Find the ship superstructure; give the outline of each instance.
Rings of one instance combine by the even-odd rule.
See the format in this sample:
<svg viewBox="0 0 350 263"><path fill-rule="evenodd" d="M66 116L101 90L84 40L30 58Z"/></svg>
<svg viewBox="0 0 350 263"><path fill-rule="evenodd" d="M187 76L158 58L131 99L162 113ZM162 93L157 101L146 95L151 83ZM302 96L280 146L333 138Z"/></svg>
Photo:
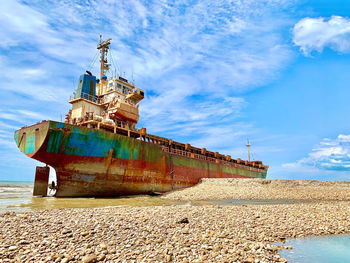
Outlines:
<svg viewBox="0 0 350 263"><path fill-rule="evenodd" d="M69 101L72 105L72 110L66 116L66 123L77 125L86 125L89 127L94 127L94 125L101 122L103 123L134 130L139 118L139 114L138 103L144 98L144 94L143 90L136 88L133 83L129 83L127 79L120 76L107 78L106 73L110 67L107 60L107 55L111 39L103 41L101 37L97 49L100 49L100 60L101 64L100 79L97 79L90 71L86 71L86 74L81 75L79 81L77 89Z"/></svg>
<svg viewBox="0 0 350 263"><path fill-rule="evenodd" d="M144 97L144 92L122 76L106 77L110 65L107 59L111 38L103 41L101 36L97 48L100 53L100 75L99 79L89 71L80 76L78 85L69 102L73 107L66 116L65 122L46 121L15 131L15 140L20 150L28 156L55 168L57 180L56 197L71 196L111 196L163 192L191 186L197 184L201 178L240 178L251 177L266 178L268 166L259 161L250 161L250 153L247 160L234 159L229 155L225 155L202 148L195 147L187 143L180 143L167 138L148 134L145 128L137 129L136 125L139 119L139 108L138 104ZM49 167L37 167L34 191L33 195L45 195L49 176ZM248 151L251 145L247 142Z"/></svg>

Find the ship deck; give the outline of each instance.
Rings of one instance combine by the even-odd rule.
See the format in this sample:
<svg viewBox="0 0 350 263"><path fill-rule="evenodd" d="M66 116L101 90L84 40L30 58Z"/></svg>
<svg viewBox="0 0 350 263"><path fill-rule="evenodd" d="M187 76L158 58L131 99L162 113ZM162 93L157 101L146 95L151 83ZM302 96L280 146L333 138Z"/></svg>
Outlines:
<svg viewBox="0 0 350 263"><path fill-rule="evenodd" d="M146 133L146 128L136 129L128 129L127 124L121 121L115 125L98 121L91 119L93 120L87 120L80 123L78 125L89 128L100 129L120 135L129 137L143 141L159 145L163 151L167 152L171 154L179 155L184 157L207 161L211 162L240 168L253 171L260 172L268 169L268 165L263 165L261 161L246 161L239 159L234 159L230 156L221 154L217 152L208 151L204 148L198 148L191 145L178 142L174 141L170 139Z"/></svg>

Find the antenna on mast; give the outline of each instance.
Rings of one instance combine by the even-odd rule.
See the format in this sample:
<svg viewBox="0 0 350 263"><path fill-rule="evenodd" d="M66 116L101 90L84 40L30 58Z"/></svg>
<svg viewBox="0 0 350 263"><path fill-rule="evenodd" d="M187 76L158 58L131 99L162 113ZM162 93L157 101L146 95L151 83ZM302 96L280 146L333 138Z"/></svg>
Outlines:
<svg viewBox="0 0 350 263"><path fill-rule="evenodd" d="M109 70L110 66L110 64L108 64L107 56L109 49L110 42L112 39L110 38L104 41L102 40L102 36L100 33L100 41L97 47L98 50L100 50L100 60L101 64L100 71L100 84L99 95L102 95L104 84L104 83L106 79L105 72Z"/></svg>
<svg viewBox="0 0 350 263"><path fill-rule="evenodd" d="M133 68L132 70L132 77L131 75L132 80L132 84L135 85L134 74Z"/></svg>
<svg viewBox="0 0 350 263"><path fill-rule="evenodd" d="M249 142L249 139L247 139L247 143L246 146L248 150L248 160L250 163L250 146L251 146Z"/></svg>

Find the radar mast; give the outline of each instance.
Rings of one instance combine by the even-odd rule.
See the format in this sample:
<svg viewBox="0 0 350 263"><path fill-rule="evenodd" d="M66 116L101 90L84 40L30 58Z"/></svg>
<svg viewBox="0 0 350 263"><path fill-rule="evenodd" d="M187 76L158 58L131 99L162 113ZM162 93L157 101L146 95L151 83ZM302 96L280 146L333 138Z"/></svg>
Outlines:
<svg viewBox="0 0 350 263"><path fill-rule="evenodd" d="M248 150L248 160L250 163L250 146L251 146L249 142L249 139L247 139L247 143L246 146Z"/></svg>
<svg viewBox="0 0 350 263"><path fill-rule="evenodd" d="M104 41L102 39L102 35L100 35L100 41L97 47L98 50L100 50L100 60L101 64L100 71L100 86L99 90L98 95L102 95L105 91L103 91L104 86L105 82L107 79L105 75L106 71L108 71L110 67L110 64L108 64L107 57L107 56L109 49L110 42L112 39L110 38Z"/></svg>

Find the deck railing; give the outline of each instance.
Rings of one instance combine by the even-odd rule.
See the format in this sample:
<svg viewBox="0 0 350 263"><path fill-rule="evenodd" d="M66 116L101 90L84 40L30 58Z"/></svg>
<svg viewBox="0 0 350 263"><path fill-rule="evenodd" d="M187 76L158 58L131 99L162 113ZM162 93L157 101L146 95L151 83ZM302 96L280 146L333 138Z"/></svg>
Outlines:
<svg viewBox="0 0 350 263"><path fill-rule="evenodd" d="M245 169L249 168L250 170L258 172L259 170L258 168L249 166L248 165L244 165L229 161L215 158L207 156L200 154L191 153L191 152L178 149L170 148L166 146L161 146L161 149L165 152L176 155L200 160L209 161L215 163L227 165L232 167Z"/></svg>
<svg viewBox="0 0 350 263"><path fill-rule="evenodd" d="M102 104L103 102L103 100L102 99L87 93L81 92L80 94L72 93L74 94L70 95L70 100L78 99L79 98L83 98L91 101L95 103Z"/></svg>

